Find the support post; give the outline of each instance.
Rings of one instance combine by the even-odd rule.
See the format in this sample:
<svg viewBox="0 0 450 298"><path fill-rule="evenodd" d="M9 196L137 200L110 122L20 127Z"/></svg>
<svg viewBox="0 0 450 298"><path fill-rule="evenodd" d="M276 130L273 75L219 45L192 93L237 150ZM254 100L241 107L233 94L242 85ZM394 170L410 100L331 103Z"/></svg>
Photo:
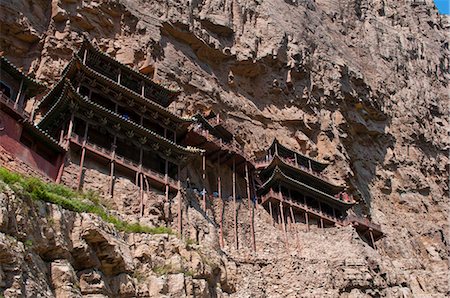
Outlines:
<svg viewBox="0 0 450 298"><path fill-rule="evenodd" d="M274 225L274 219L273 215L272 204L270 200L269 203L269 210L272 222L273 227Z"/></svg>
<svg viewBox="0 0 450 298"><path fill-rule="evenodd" d="M113 193L114 181L114 175L115 161L115 157L116 143L117 137L115 134L112 146L112 152L110 164L110 178L109 193L112 198L114 193L114 191Z"/></svg>
<svg viewBox="0 0 450 298"><path fill-rule="evenodd" d="M145 84L144 81L141 81L141 96L144 97L145 88Z"/></svg>
<svg viewBox="0 0 450 298"><path fill-rule="evenodd" d="M309 217L307 212L305 212L305 219L307 228L307 232L311 231L310 230L309 223Z"/></svg>
<svg viewBox="0 0 450 298"><path fill-rule="evenodd" d="M74 113L72 113L70 119L68 129L67 135L66 138L67 146L66 150L69 146L70 141L69 143L69 141L72 133L73 127L74 117ZM87 121L86 124L87 126Z"/></svg>
<svg viewBox="0 0 450 298"><path fill-rule="evenodd" d="M238 240L238 236L237 217L237 211L236 192L236 176L235 161L235 157L233 157L232 176L232 185L233 205L233 212L234 230L234 234L235 246L237 250L239 247Z"/></svg>
<svg viewBox="0 0 450 298"><path fill-rule="evenodd" d="M168 161L169 160L165 159L165 201L168 202L169 200L169 194L168 177Z"/></svg>
<svg viewBox="0 0 450 298"><path fill-rule="evenodd" d="M120 85L121 85L121 68L119 68L118 71L117 83Z"/></svg>
<svg viewBox="0 0 450 298"><path fill-rule="evenodd" d="M80 167L78 177L77 186L77 190L81 190L81 182L83 171L85 156L86 150L85 145L86 147L87 137L89 124L87 121L86 124L83 141L82 147L82 151L80 161Z"/></svg>
<svg viewBox="0 0 450 298"><path fill-rule="evenodd" d="M369 227L369 232L373 248L376 250L377 249L374 238L373 234L373 230L370 228Z"/></svg>
<svg viewBox="0 0 450 298"><path fill-rule="evenodd" d="M295 164L298 168L298 160L297 155L298 154L294 153Z"/></svg>
<svg viewBox="0 0 450 298"><path fill-rule="evenodd" d="M177 186L178 184L178 195L177 193L178 201L178 230L179 236L181 239L182 233L182 198L181 191L180 172L180 166L178 165L177 177L178 179Z"/></svg>
<svg viewBox="0 0 450 298"><path fill-rule="evenodd" d="M293 225L293 229L295 234L296 241L296 245L298 249L300 245L299 244L299 239L297 229L296 222L293 210L292 205L290 205L290 209L291 221Z"/></svg>
<svg viewBox="0 0 450 298"><path fill-rule="evenodd" d="M87 55L87 49L85 49L83 55L83 64L86 65Z"/></svg>
<svg viewBox="0 0 450 298"><path fill-rule="evenodd" d="M309 170L312 171L312 168L311 161L309 158L308 161Z"/></svg>
<svg viewBox="0 0 450 298"><path fill-rule="evenodd" d="M144 198L143 178L142 167L143 153L143 149L141 145L140 150L139 168L140 182L140 215L143 216L144 210L143 204Z"/></svg>
<svg viewBox="0 0 450 298"><path fill-rule="evenodd" d="M23 90L23 86L24 80L22 77L22 81L21 79L19 90L16 96L15 102L14 104L14 108L16 109L18 108L18 104L21 96L22 96Z"/></svg>
<svg viewBox="0 0 450 298"><path fill-rule="evenodd" d="M203 210L205 211L205 214L207 210L206 205L206 185L205 187L206 181L206 153L203 153L202 156L202 183L203 187L202 192Z"/></svg>
<svg viewBox="0 0 450 298"><path fill-rule="evenodd" d="M65 155L60 155L60 162L61 162L60 166L58 170L58 174L57 175L56 180L55 182L59 184L60 183L61 183L62 176L64 171L65 163Z"/></svg>
<svg viewBox="0 0 450 298"><path fill-rule="evenodd" d="M252 241L252 245L253 251L256 251L255 230L254 232L254 205L251 198L251 194L250 187L249 182L250 184L249 177L248 164L246 160L245 162L245 169L247 194L248 200L248 204L249 208L251 208L250 218L250 222Z"/></svg>
<svg viewBox="0 0 450 298"><path fill-rule="evenodd" d="M218 154L218 193L219 199L221 203L220 220L219 226L220 228L220 243L222 249L224 247L223 228L223 220L224 206L224 202L222 198L221 187L220 167L220 151Z"/></svg>
<svg viewBox="0 0 450 298"><path fill-rule="evenodd" d="M319 204L320 218L320 222L319 220L320 224L320 228L323 229L324 227L322 214L323 214L321 206L321 204L322 203L318 202Z"/></svg>
<svg viewBox="0 0 450 298"><path fill-rule="evenodd" d="M283 229L284 233L286 246L288 245L287 236L286 226L284 214L284 208L283 203L284 202L280 201L280 214L282 222Z"/></svg>

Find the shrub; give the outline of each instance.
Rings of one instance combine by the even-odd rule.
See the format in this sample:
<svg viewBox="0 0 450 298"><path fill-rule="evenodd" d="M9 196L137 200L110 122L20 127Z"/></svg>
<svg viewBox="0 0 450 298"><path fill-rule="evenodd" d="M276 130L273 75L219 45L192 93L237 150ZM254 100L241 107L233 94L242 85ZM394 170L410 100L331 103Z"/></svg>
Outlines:
<svg viewBox="0 0 450 298"><path fill-rule="evenodd" d="M0 179L11 187L14 191L18 191L18 184L24 193L29 196L34 200L43 201L58 205L68 210L80 213L84 212L96 214L106 222L113 224L116 229L120 231L136 233L163 234L168 234L173 235L174 233L170 228L164 227L150 227L141 225L138 223L129 223L124 221L109 213L107 209L100 204L100 199L98 193L91 191L81 193L73 190L63 185L52 183L46 183L39 179L32 177L24 177L19 174L13 173L4 168L0 167Z"/></svg>

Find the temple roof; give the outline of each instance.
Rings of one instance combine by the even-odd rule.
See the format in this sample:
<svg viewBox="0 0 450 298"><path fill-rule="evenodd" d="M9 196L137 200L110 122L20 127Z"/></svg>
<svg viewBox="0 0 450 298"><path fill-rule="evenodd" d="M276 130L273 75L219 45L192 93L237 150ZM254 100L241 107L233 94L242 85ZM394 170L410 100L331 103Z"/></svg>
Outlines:
<svg viewBox="0 0 450 298"><path fill-rule="evenodd" d="M114 112L109 110L98 104L90 100L86 97L82 97L74 88L68 80L65 80L63 90L56 102L48 112L44 116L39 123L38 126L42 128L46 127L48 125L52 118L60 117L61 111L69 108L75 101L82 105L86 106L93 110L110 118L114 119L114 121L125 126L127 126L139 131L146 136L148 136L155 141L163 145L174 149L179 152L192 154L203 153L202 149L181 146L136 123L129 120Z"/></svg>
<svg viewBox="0 0 450 298"><path fill-rule="evenodd" d="M276 165L271 177L261 186L258 192L260 193L266 190L272 186L281 182L301 191L304 192L317 199L321 199L333 205L343 208L347 209L354 205L354 202L346 202L338 199L333 196L313 187L302 182L294 179L284 174L282 170Z"/></svg>
<svg viewBox="0 0 450 298"><path fill-rule="evenodd" d="M56 100L55 94L56 96L63 87L66 78L74 76L78 70L82 71L90 76L94 77L100 81L111 86L114 90L120 94L124 94L138 101L143 103L152 110L156 111L178 123L190 123L194 120L190 118L183 118L175 114L166 108L155 102L123 86L90 68L83 63L78 56L74 56L64 70L60 80L42 100L39 104L39 107L44 107L53 104Z"/></svg>
<svg viewBox="0 0 450 298"><path fill-rule="evenodd" d="M25 121L24 123L23 121L23 126L26 131L37 137L42 141L49 145L51 148L56 150L60 152L64 152L67 150L61 146L56 140L45 131L37 126L27 121Z"/></svg>
<svg viewBox="0 0 450 298"><path fill-rule="evenodd" d="M5 71L15 78L20 81L20 80L24 79L24 83L28 86L28 90L29 94L31 97L43 92L48 88L43 84L32 78L24 73L9 61L6 57L2 56L0 56L0 70Z"/></svg>
<svg viewBox="0 0 450 298"><path fill-rule="evenodd" d="M297 151L291 149L283 145L275 138L271 145L269 149L274 147L276 143L277 144L278 150L285 150L289 152L289 153L296 154L298 159L299 158L305 161L310 161L313 168L319 172L324 170L329 164L327 163L321 162L311 158ZM298 162L300 163L300 159Z"/></svg>
<svg viewBox="0 0 450 298"><path fill-rule="evenodd" d="M82 53L84 49L94 50L93 51L106 59L118 67L125 69L131 72L136 75L141 79L148 83L153 87L158 90L162 91L166 94L168 98L172 98L176 97L179 93L179 91L171 90L155 82L148 76L134 69L127 65L120 62L103 51L98 47L86 36L77 54L82 60L83 55Z"/></svg>
<svg viewBox="0 0 450 298"><path fill-rule="evenodd" d="M277 167L283 168L294 171L299 175L305 175L308 177L321 184L325 184L328 187L333 190L337 193L344 190L346 188L343 186L337 185L330 182L326 180L326 177L321 177L319 173L314 173L309 171L308 169L304 168L300 165L297 166L293 164L286 162L283 158L276 154L270 162L270 163L266 168L261 171L263 172L273 169Z"/></svg>

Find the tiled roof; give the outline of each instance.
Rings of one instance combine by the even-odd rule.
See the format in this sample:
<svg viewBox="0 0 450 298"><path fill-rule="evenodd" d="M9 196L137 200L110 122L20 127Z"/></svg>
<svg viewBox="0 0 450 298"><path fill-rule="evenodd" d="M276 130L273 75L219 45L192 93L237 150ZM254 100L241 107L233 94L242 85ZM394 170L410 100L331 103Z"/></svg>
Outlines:
<svg viewBox="0 0 450 298"><path fill-rule="evenodd" d="M63 91L58 99L56 103L41 120L38 125L46 124L45 123L49 117L50 118L54 111L57 107L63 104L68 100L66 95L70 94L74 96L78 100L85 103L90 106L96 109L104 112L108 114L120 122L126 123L127 124L144 132L148 135L162 143L165 143L175 148L180 151L192 153L200 153L204 152L204 150L188 146L188 147L181 146L172 141L165 138L146 128L141 125L131 121L114 112L113 112L94 102L84 97L77 93L75 89L67 79L65 82Z"/></svg>

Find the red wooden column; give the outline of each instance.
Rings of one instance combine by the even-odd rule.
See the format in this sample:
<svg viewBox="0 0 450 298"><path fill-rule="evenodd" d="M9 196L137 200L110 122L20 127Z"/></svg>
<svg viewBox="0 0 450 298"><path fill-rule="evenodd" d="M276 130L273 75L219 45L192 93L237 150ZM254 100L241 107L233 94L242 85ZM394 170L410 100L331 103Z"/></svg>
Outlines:
<svg viewBox="0 0 450 298"><path fill-rule="evenodd" d="M250 182L249 179L248 164L249 163L245 162L245 171L246 179L245 177L246 182L247 194L248 200L248 204L249 208L251 208L250 218L250 222L252 241L252 245L253 251L256 251L255 233L254 224L254 206L251 199L251 194L249 182Z"/></svg>
<svg viewBox="0 0 450 298"><path fill-rule="evenodd" d="M275 224L273 215L272 204L270 200L269 201L269 210L271 218L272 224L273 227Z"/></svg>
<svg viewBox="0 0 450 298"><path fill-rule="evenodd" d="M182 198L181 191L180 172L180 167L178 164L178 173L177 175L178 181L177 180L178 191L177 195L178 199L178 231L180 238L182 235Z"/></svg>
<svg viewBox="0 0 450 298"><path fill-rule="evenodd" d="M232 185L233 205L233 212L234 230L234 234L235 246L237 250L239 247L238 240L238 236L237 217L237 211L236 192L236 176L235 161L235 157L233 157L232 176Z"/></svg>
<svg viewBox="0 0 450 298"><path fill-rule="evenodd" d="M285 219L284 214L283 198L281 190L281 186L279 186L279 191L280 209L280 213L282 224L282 226L284 233L286 244L286 245L288 244L287 242L288 238L287 235Z"/></svg>
<svg viewBox="0 0 450 298"><path fill-rule="evenodd" d="M114 183L115 157L116 143L117 137L115 134L112 146L112 151L110 163L110 178L109 193L112 198L114 193L113 191Z"/></svg>
<svg viewBox="0 0 450 298"><path fill-rule="evenodd" d="M82 147L82 151L80 161L80 167L78 176L77 187L78 190L81 190L81 180L83 172L84 163L86 150L86 146L88 130L89 123L87 121L85 129L83 142ZM69 137L70 139L70 136Z"/></svg>
<svg viewBox="0 0 450 298"><path fill-rule="evenodd" d="M169 160L165 159L165 201L168 202L169 202L169 193L168 176L168 161Z"/></svg>
<svg viewBox="0 0 450 298"><path fill-rule="evenodd" d="M296 222L293 210L292 205L290 205L290 209L291 221L293 225L293 229L295 234L296 242L297 247L299 248L300 244L299 246L299 238L297 229Z"/></svg>
<svg viewBox="0 0 450 298"><path fill-rule="evenodd" d="M309 222L309 217L307 212L305 212L305 218L307 230L308 233L310 231Z"/></svg>
<svg viewBox="0 0 450 298"><path fill-rule="evenodd" d="M221 203L220 220L219 226L220 228L220 232L219 230L220 236L220 245L222 249L224 247L223 228L223 220L224 206L224 202L222 198L221 187L221 181L220 172L221 174L220 167L220 151L218 154L218 182L217 180L218 188L218 196Z"/></svg>
<svg viewBox="0 0 450 298"><path fill-rule="evenodd" d="M202 195L203 205L203 209L205 212L206 214L206 184L206 154L205 151L202 155L202 182L203 186Z"/></svg>

